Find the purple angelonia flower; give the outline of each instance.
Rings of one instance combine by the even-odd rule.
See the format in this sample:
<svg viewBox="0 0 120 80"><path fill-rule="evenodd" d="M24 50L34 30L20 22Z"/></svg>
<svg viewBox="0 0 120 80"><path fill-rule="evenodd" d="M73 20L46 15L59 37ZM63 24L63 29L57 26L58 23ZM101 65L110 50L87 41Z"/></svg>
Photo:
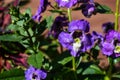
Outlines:
<svg viewBox="0 0 120 80"><path fill-rule="evenodd" d="M63 7L70 8L77 3L77 0L56 0L56 2L57 2L59 7Z"/></svg>
<svg viewBox="0 0 120 80"><path fill-rule="evenodd" d="M120 55L120 33L116 31L112 30L107 33L106 34L104 40L101 44L102 46L101 47L103 54L108 55L106 56L119 57Z"/></svg>
<svg viewBox="0 0 120 80"><path fill-rule="evenodd" d="M38 80L45 79L47 75L45 72L39 69L37 69L32 66L30 66L25 72L25 76L26 80Z"/></svg>
<svg viewBox="0 0 120 80"><path fill-rule="evenodd" d="M116 46L113 42L109 43L111 42L103 42L102 45L102 50L103 54L108 55L106 56L116 57L114 58L119 57L120 57L120 43L117 43Z"/></svg>
<svg viewBox="0 0 120 80"><path fill-rule="evenodd" d="M62 32L59 34L58 39L62 46L68 49L69 50L70 50L72 56L76 57L80 55L80 53L84 52L90 49L91 47L92 49L93 44L92 40L92 36L87 34L84 34L84 32L81 32L75 31L71 33L66 32Z"/></svg>
<svg viewBox="0 0 120 80"><path fill-rule="evenodd" d="M56 17L55 21L54 21L50 31L50 34L54 35L53 36L53 37L58 38L59 33L63 31L66 26L68 26L68 22L66 17L63 17L59 16L57 17Z"/></svg>
<svg viewBox="0 0 120 80"><path fill-rule="evenodd" d="M40 14L45 11L48 4L49 4L48 0L40 0L40 4L36 13L35 14L32 18L35 20L41 21L40 20L42 16Z"/></svg>
<svg viewBox="0 0 120 80"><path fill-rule="evenodd" d="M69 23L68 31L71 32L75 31L76 30L80 30L85 32L89 32L89 28L90 28L89 22L83 19L81 20L75 20Z"/></svg>
<svg viewBox="0 0 120 80"><path fill-rule="evenodd" d="M90 28L89 22L86 22L88 21L81 19L83 20L75 20L70 22L68 28L68 32L61 32L58 37L58 39L62 46L68 49L69 51L70 49L71 55L75 57L80 55L80 53L84 52L92 48L94 41L92 39L92 35L85 33L88 32L89 32L89 28Z"/></svg>
<svg viewBox="0 0 120 80"><path fill-rule="evenodd" d="M92 3L89 3L81 5L82 9L82 12L84 16L89 18L90 17L91 17L93 13L94 15L95 9L95 5Z"/></svg>
<svg viewBox="0 0 120 80"><path fill-rule="evenodd" d="M103 24L102 27L104 33L108 33L110 30L114 30L114 23L112 22L107 22Z"/></svg>

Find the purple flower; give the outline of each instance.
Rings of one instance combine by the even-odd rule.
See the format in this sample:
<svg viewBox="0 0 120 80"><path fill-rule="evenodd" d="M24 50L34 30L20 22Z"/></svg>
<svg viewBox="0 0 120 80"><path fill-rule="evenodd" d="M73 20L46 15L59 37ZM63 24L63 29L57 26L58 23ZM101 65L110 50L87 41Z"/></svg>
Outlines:
<svg viewBox="0 0 120 80"><path fill-rule="evenodd" d="M82 9L82 12L85 17L91 17L91 16L95 11L95 6L92 2L92 4L88 3L86 4L81 5Z"/></svg>
<svg viewBox="0 0 120 80"><path fill-rule="evenodd" d="M58 2L59 7L65 7L70 8L77 3L77 0L56 0L57 4Z"/></svg>
<svg viewBox="0 0 120 80"><path fill-rule="evenodd" d="M108 55L106 56L116 57L120 57L120 43L116 44L116 46L113 42L109 43L111 42L103 42L102 45L102 50L103 54Z"/></svg>
<svg viewBox="0 0 120 80"><path fill-rule="evenodd" d="M80 55L80 53L84 52L92 48L93 44L92 36L90 34L86 34L86 32L89 32L89 28L90 28L89 22L86 22L88 21L81 19L83 20L75 20L70 22L68 28L68 32L61 32L58 37L58 39L62 46L68 49L69 51L70 49L71 55L75 57Z"/></svg>
<svg viewBox="0 0 120 80"><path fill-rule="evenodd" d="M64 27L68 26L68 22L66 17L63 17L60 16L56 17L56 18L52 26L50 33L51 34L56 38L58 37L59 33L63 31Z"/></svg>
<svg viewBox="0 0 120 80"><path fill-rule="evenodd" d="M104 33L108 33L110 30L114 30L114 23L111 22L107 22L103 24L102 27Z"/></svg>
<svg viewBox="0 0 120 80"><path fill-rule="evenodd" d="M40 14L45 11L48 4L49 4L48 0L40 0L40 4L37 11L33 17L32 17L35 21L37 19L39 22L42 16Z"/></svg>
<svg viewBox="0 0 120 80"><path fill-rule="evenodd" d="M73 33L63 32L60 33L58 37L58 39L62 46L68 49L69 51L70 49L71 55L75 57L80 55L81 52L84 52L91 48L93 44L92 41L92 36L87 34L87 35L81 32L75 31Z"/></svg>
<svg viewBox="0 0 120 80"><path fill-rule="evenodd" d="M76 30L80 30L85 32L89 32L89 30L90 26L88 21L81 19L83 20L75 20L69 23L68 31L71 32L75 31Z"/></svg>
<svg viewBox="0 0 120 80"><path fill-rule="evenodd" d="M119 37L120 33L119 32L112 30L113 31L108 31L110 32L106 33L104 40L101 44L102 46L101 47L103 54L108 55L106 56L119 57L120 55L120 35Z"/></svg>
<svg viewBox="0 0 120 80"><path fill-rule="evenodd" d="M45 79L47 75L46 73L39 69L37 69L32 66L30 66L25 72L25 76L26 80L34 80L32 79L37 80Z"/></svg>

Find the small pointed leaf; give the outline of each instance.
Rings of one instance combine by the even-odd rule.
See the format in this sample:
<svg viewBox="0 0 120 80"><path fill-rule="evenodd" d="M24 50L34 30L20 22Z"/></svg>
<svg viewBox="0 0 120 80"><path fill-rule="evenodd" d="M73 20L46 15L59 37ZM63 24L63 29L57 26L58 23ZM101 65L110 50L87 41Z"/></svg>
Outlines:
<svg viewBox="0 0 120 80"><path fill-rule="evenodd" d="M85 70L84 72L83 70L83 75L96 74L103 74L103 73L100 69L100 68L95 65L92 65L86 69Z"/></svg>
<svg viewBox="0 0 120 80"><path fill-rule="evenodd" d="M64 65L71 61L72 59L71 55L70 57L67 57L60 61L58 61L58 63Z"/></svg>
<svg viewBox="0 0 120 80"><path fill-rule="evenodd" d="M22 37L15 34L6 34L4 35L0 35L0 41L7 41L16 42L20 42L22 39Z"/></svg>

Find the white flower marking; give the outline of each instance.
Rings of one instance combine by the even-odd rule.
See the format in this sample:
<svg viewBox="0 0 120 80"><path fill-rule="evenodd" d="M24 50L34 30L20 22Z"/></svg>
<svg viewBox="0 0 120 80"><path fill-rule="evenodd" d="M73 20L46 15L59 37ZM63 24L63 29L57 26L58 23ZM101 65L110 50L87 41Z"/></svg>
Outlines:
<svg viewBox="0 0 120 80"><path fill-rule="evenodd" d="M80 47L81 47L81 42L79 38L76 38L74 43L73 44L73 50L76 52L78 52Z"/></svg>
<svg viewBox="0 0 120 80"><path fill-rule="evenodd" d="M120 46L116 46L114 52L116 53L120 53Z"/></svg>

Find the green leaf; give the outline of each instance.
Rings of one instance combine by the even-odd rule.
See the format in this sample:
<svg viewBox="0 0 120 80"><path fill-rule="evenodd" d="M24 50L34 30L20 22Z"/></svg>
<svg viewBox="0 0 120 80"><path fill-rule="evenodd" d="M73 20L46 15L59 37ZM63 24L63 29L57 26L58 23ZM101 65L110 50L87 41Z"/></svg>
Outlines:
<svg viewBox="0 0 120 80"><path fill-rule="evenodd" d="M100 49L98 45L97 45L91 49L92 56L96 61L99 54Z"/></svg>
<svg viewBox="0 0 120 80"><path fill-rule="evenodd" d="M12 24L9 25L5 28L8 30L10 30L15 31L19 29L19 26Z"/></svg>
<svg viewBox="0 0 120 80"><path fill-rule="evenodd" d="M17 25L22 26L24 25L25 21L23 20L19 20L21 21L17 21Z"/></svg>
<svg viewBox="0 0 120 80"><path fill-rule="evenodd" d="M36 54L32 54L28 59L28 64L33 66L37 68L41 68L43 59L43 56L41 51L40 51Z"/></svg>
<svg viewBox="0 0 120 80"><path fill-rule="evenodd" d="M77 74L79 74L84 70L81 68L79 69L77 69Z"/></svg>
<svg viewBox="0 0 120 80"><path fill-rule="evenodd" d="M100 68L95 65L92 65L83 71L83 75L94 74L103 74L103 73L100 69Z"/></svg>
<svg viewBox="0 0 120 80"><path fill-rule="evenodd" d="M115 64L119 62L120 62L120 57L114 59L114 64Z"/></svg>
<svg viewBox="0 0 120 80"><path fill-rule="evenodd" d="M97 12L103 14L103 13L106 14L110 14L114 12L109 8L109 7L105 5L101 5L97 3L96 2L96 7L97 5L96 10Z"/></svg>
<svg viewBox="0 0 120 80"><path fill-rule="evenodd" d="M16 31L21 35L27 36L27 34L24 28L25 27L18 26L20 25L10 24L11 25L7 26L6 30L11 30L15 32Z"/></svg>
<svg viewBox="0 0 120 80"><path fill-rule="evenodd" d="M58 61L58 63L64 65L71 61L72 59L71 55L70 57L67 57L60 61Z"/></svg>
<svg viewBox="0 0 120 80"><path fill-rule="evenodd" d="M46 18L47 25L45 26L50 29L53 23L53 19L54 21L53 16L50 16Z"/></svg>
<svg viewBox="0 0 120 80"><path fill-rule="evenodd" d="M24 70L20 69L13 69L11 70L2 72L1 74L0 72L0 80L25 80L24 77Z"/></svg>
<svg viewBox="0 0 120 80"><path fill-rule="evenodd" d="M32 16L31 11L30 7L29 9L28 7L25 12L25 14L28 14L30 18Z"/></svg>
<svg viewBox="0 0 120 80"><path fill-rule="evenodd" d="M20 42L22 39L22 37L15 34L6 34L4 35L0 35L0 41L7 41L16 42Z"/></svg>
<svg viewBox="0 0 120 80"><path fill-rule="evenodd" d="M120 74L118 75L112 75L112 77L117 78L119 78L120 80Z"/></svg>
<svg viewBox="0 0 120 80"><path fill-rule="evenodd" d="M11 15L12 23L13 23L19 20L19 18L15 16Z"/></svg>

